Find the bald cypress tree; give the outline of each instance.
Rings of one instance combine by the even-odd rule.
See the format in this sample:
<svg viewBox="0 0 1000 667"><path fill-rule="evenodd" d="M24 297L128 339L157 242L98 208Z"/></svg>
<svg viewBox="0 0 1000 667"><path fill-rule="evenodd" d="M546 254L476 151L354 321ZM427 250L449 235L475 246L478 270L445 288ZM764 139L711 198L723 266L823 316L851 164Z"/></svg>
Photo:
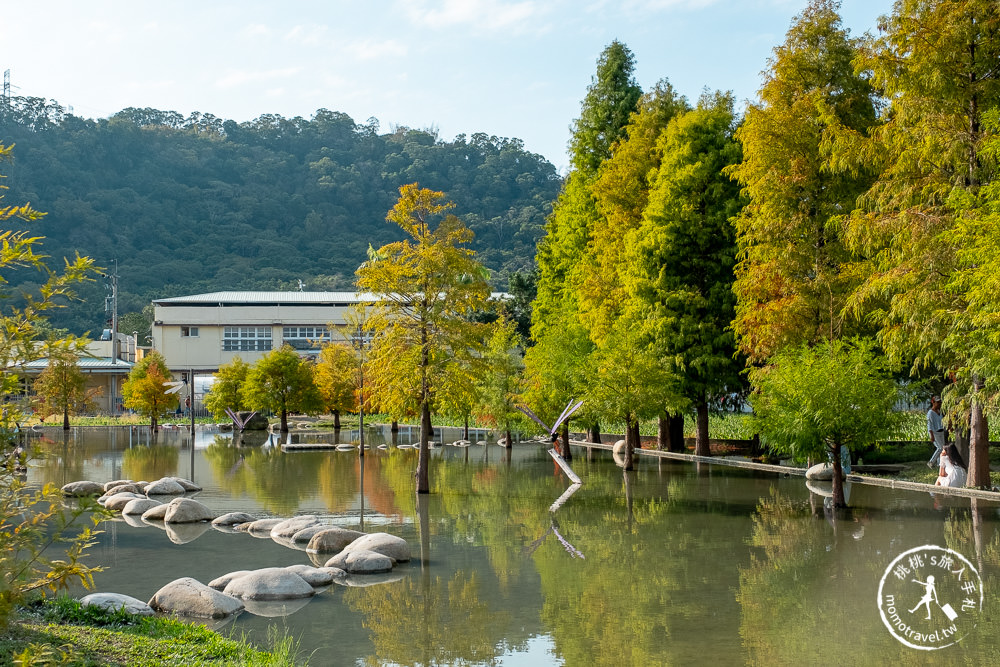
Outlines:
<svg viewBox="0 0 1000 667"><path fill-rule="evenodd" d="M793 21L783 44L775 48L757 102L749 106L735 136L742 146L742 160L728 171L742 185L749 202L735 219L739 256L734 287L737 296L736 315L733 325L742 352L755 361L762 361L784 347L837 339L853 332L845 324L844 306L856 283L847 269L852 256L843 240L837 220L854 207L857 199L873 182L871 169L833 171L824 147L832 125L841 125L862 133L876 123L873 91L866 78L855 73L853 63L858 45L842 27L835 0L814 0Z"/></svg>
<svg viewBox="0 0 1000 667"><path fill-rule="evenodd" d="M580 371L581 383L566 384L564 376L557 378L549 373L554 368L565 369L567 360L562 358L556 364L544 358L544 351L549 350L563 357L571 349L576 356L575 367L583 370L594 347L580 323L579 293L588 268L593 265L591 246L593 231L599 215L592 190L600 166L610 157L617 142L625 136L625 128L641 95L641 89L633 78L634 56L624 44L615 41L604 50L598 60L596 73L581 106L581 116L573 123L573 135L569 143L572 169L546 226L546 236L540 241L536 257L539 273L537 296L533 304L532 339L542 344L548 336L561 341L572 331L573 345L546 344L526 358L527 376L533 378L537 389L549 384L563 388L557 396L549 397L556 406L581 395L584 373ZM595 416L586 405L577 418L591 420L591 431L599 431L594 421ZM528 392L529 401L540 394Z"/></svg>
<svg viewBox="0 0 1000 667"><path fill-rule="evenodd" d="M602 53L598 60L597 69L583 101L580 117L574 121L572 136L569 143L571 162L574 169L589 175L595 173L602 163L611 156L613 145L624 136L624 129L636 107L642 92L634 77L634 56L627 46L615 39Z"/></svg>

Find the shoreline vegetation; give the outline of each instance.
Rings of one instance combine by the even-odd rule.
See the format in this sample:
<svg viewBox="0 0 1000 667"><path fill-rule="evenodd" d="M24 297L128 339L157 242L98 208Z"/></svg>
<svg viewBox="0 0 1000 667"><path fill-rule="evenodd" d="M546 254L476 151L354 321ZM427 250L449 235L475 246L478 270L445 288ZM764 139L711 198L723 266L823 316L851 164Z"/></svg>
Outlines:
<svg viewBox="0 0 1000 667"><path fill-rule="evenodd" d="M896 464L904 467L894 478L909 481L933 484L938 472L925 467L933 449L927 438L924 413L915 411L905 411L899 426L887 441L891 444L861 454L861 460L868 464ZM714 440L750 440L754 437L748 412L720 412L710 414L710 429ZM148 419L138 415L115 416L70 416L71 427L108 426L149 426ZM331 415L315 417L297 415L291 418L294 423L308 423L314 428L334 429L334 423ZM990 447L991 487L1000 486L1000 450ZM657 434L657 424L654 420L640 423L640 434L644 439L644 445L648 448L649 439ZM387 414L365 415L366 425L388 424L391 420ZM357 428L358 418L354 413L340 416L341 429ZM685 421L685 439L695 438L695 415L689 415ZM463 424L454 419L435 419L435 427L462 428ZM165 422L162 426L168 428L184 428L190 425L190 417L184 417L176 422ZM1000 423L994 422L991 426L990 441L1000 441ZM46 423L31 420L24 425L58 429L59 423ZM609 424L605 436L623 434L622 425ZM210 425L220 423L212 417L196 417L196 425ZM415 417L409 420L400 420L399 425L405 427L419 427L419 420ZM495 430L487 424L470 422L469 428ZM525 436L537 435L526 431Z"/></svg>
<svg viewBox="0 0 1000 667"><path fill-rule="evenodd" d="M54 599L36 600L21 608L8 627L0 632L0 667L36 665L69 664L87 667L102 665L142 665L146 667L185 665L234 665L258 667L281 667L308 664L308 656L300 655L297 640L278 631L271 631L264 642L251 641L250 636L229 637L200 625L164 617L147 617L130 614L121 610L112 612L95 607L85 607L75 600L62 596ZM257 648L258 643L268 648Z"/></svg>

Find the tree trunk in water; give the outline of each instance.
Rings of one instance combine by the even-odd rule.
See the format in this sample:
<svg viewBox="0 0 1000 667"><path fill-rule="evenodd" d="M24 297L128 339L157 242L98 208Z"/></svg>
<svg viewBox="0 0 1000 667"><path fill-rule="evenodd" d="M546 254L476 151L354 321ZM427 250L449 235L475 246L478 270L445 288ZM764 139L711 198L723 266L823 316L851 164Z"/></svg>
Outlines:
<svg viewBox="0 0 1000 667"><path fill-rule="evenodd" d="M843 508L847 507L844 494L844 477L841 458L842 445L838 443L833 446L833 475L832 484L833 504L835 508Z"/></svg>
<svg viewBox="0 0 1000 667"><path fill-rule="evenodd" d="M572 460L572 455L569 443L569 427L566 421L562 426L562 450L561 455L563 456L564 460L568 462Z"/></svg>
<svg viewBox="0 0 1000 667"><path fill-rule="evenodd" d="M709 441L709 421L707 398L703 395L699 400L697 404L697 425L695 454L699 456L711 456Z"/></svg>
<svg viewBox="0 0 1000 667"><path fill-rule="evenodd" d="M971 423L968 468L967 486L973 488L990 488L990 482L988 452L988 425L987 420L978 397L974 397L971 408Z"/></svg>
<svg viewBox="0 0 1000 667"><path fill-rule="evenodd" d="M642 444L638 419L636 419L632 425L633 435L633 449L642 449Z"/></svg>
<svg viewBox="0 0 1000 667"><path fill-rule="evenodd" d="M341 426L339 409L333 412L334 418L334 430L340 430Z"/></svg>
<svg viewBox="0 0 1000 667"><path fill-rule="evenodd" d="M428 445L432 431L429 403L425 399L421 405L421 421L419 451L417 473L417 493L429 493L429 447Z"/></svg>
<svg viewBox="0 0 1000 667"><path fill-rule="evenodd" d="M398 433L399 431L399 425L397 420L393 419L391 423L391 433Z"/></svg>
<svg viewBox="0 0 1000 667"><path fill-rule="evenodd" d="M634 469L633 458L634 460L634 449L636 445L635 440L635 431L632 427L631 421L627 419L625 429L625 448L623 466L623 471L630 471Z"/></svg>
<svg viewBox="0 0 1000 667"><path fill-rule="evenodd" d="M669 431L670 422L667 416L663 414L658 416L658 426L656 450L669 450L670 446L670 429Z"/></svg>
<svg viewBox="0 0 1000 667"><path fill-rule="evenodd" d="M669 415L669 438L667 447L668 451L682 453L686 452L684 437L684 416L680 413Z"/></svg>
<svg viewBox="0 0 1000 667"><path fill-rule="evenodd" d="M588 442L601 443L601 431L599 423L595 422L595 423L591 425L588 436Z"/></svg>
<svg viewBox="0 0 1000 667"><path fill-rule="evenodd" d="M468 441L469 437L469 419L467 414L464 418L463 439Z"/></svg>
<svg viewBox="0 0 1000 667"><path fill-rule="evenodd" d="M70 430L69 415L68 408L64 408L63 418L63 430Z"/></svg>
<svg viewBox="0 0 1000 667"><path fill-rule="evenodd" d="M505 447L508 451L512 449L512 434L510 430L506 428L505 432L505 436L506 442Z"/></svg>
<svg viewBox="0 0 1000 667"><path fill-rule="evenodd" d="M280 418L280 433L287 433L289 429L288 430L287 410L282 408Z"/></svg>

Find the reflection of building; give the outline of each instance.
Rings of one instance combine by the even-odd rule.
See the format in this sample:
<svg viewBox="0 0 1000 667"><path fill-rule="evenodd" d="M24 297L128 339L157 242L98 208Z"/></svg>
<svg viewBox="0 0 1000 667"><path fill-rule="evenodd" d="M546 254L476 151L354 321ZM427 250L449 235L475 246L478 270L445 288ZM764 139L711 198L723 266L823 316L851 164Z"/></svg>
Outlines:
<svg viewBox="0 0 1000 667"><path fill-rule="evenodd" d="M163 355L169 368L177 375L187 372L212 373L238 355L246 362L253 363L272 350L288 344L305 356L316 355L326 342L350 340L355 328L349 323L349 315L359 304L373 299L372 295L352 292L241 292L230 291L154 300L153 347Z"/></svg>
<svg viewBox="0 0 1000 667"><path fill-rule="evenodd" d="M88 343L85 354L79 358L77 365L86 377L85 389L95 394L94 401L98 413L118 413L122 411L121 387L135 362L141 358L141 350L137 348L135 337L118 334L117 341L113 342L109 333L100 340ZM24 364L21 368L25 375L24 393L31 396L34 392L31 385L38 376L48 365L48 358L43 358ZM117 342L117 359L112 353Z"/></svg>

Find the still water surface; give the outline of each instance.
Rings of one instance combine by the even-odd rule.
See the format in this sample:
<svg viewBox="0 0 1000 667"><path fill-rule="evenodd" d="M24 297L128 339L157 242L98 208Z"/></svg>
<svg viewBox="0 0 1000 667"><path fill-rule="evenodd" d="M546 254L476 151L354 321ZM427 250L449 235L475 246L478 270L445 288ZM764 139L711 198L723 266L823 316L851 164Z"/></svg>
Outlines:
<svg viewBox="0 0 1000 667"><path fill-rule="evenodd" d="M234 446L229 435L199 429L193 441L185 430L163 431L153 441L145 429L91 428L33 433L33 441L51 456L29 471L30 481L63 484L73 480L154 479L171 474L191 478L205 489L195 497L216 511L244 511L263 517L315 514L332 523L369 532L386 531L409 541L414 559L386 575L356 582L370 585L332 586L283 617L244 613L223 628L262 643L270 626L286 627L315 665L483 665L1000 664L1000 517L997 504L853 484L849 516L834 518L800 478L639 457L636 471L625 475L605 450L577 450L572 465L584 484L554 512L549 508L570 484L539 443L518 444L510 457L497 445L433 449L430 496L414 494L415 449L371 449L361 463L356 452L283 452L270 441ZM313 562L306 553L242 533L223 533L204 524L168 533L159 526L132 526L120 519L106 523L88 562L107 568L95 577L97 590L121 592L145 600L166 583L186 575L206 583L230 571ZM877 601L880 579L897 555L920 545L940 545L964 555L980 573L986 600L975 628L956 645L937 651L916 650L896 640L881 621ZM293 435L293 441L338 442L358 437L347 432ZM365 435L371 445L383 444L390 434L374 428ZM409 444L417 432L403 428L396 443ZM445 432L444 441L458 439L458 432Z"/></svg>

